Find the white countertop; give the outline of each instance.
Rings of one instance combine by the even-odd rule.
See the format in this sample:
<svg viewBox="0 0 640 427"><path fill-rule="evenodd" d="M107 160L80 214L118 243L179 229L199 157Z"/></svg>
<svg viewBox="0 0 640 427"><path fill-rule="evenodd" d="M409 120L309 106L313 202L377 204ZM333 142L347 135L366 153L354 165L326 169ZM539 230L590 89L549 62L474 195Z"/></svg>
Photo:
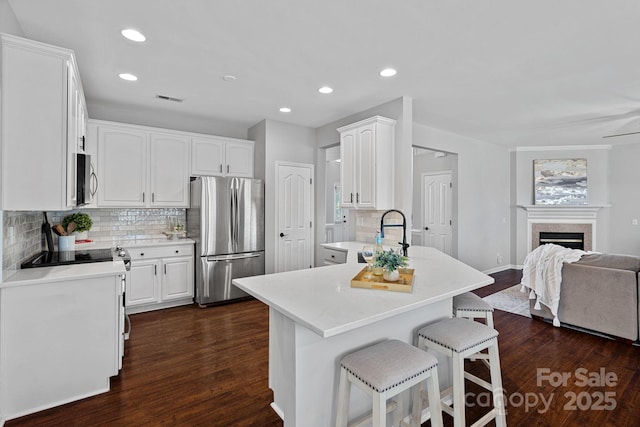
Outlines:
<svg viewBox="0 0 640 427"><path fill-rule="evenodd" d="M0 287L6 288L10 287L57 282L62 281L119 274L123 274L126 272L124 264L120 259L118 261L89 263L44 267L22 269L18 271L0 285Z"/></svg>
<svg viewBox="0 0 640 427"><path fill-rule="evenodd" d="M340 242L322 245L335 249L348 251L347 263L337 265L237 279L232 281L238 287L296 322L301 324L325 338L340 334L357 328L485 286L494 282L493 278L433 248L413 246L409 248L409 267L415 268L415 279L412 293L356 288L351 288L350 281L366 265L357 263L357 253L366 243L354 242Z"/></svg>

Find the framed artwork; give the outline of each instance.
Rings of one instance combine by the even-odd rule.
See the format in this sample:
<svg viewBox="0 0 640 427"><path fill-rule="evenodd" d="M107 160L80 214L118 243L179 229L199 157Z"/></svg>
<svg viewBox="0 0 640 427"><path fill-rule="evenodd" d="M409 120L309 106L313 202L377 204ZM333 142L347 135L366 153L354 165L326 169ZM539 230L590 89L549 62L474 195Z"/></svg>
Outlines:
<svg viewBox="0 0 640 427"><path fill-rule="evenodd" d="M534 205L584 205L588 204L587 170L587 159L563 159L553 160L545 159L543 160L534 160L534 192L535 196Z"/></svg>

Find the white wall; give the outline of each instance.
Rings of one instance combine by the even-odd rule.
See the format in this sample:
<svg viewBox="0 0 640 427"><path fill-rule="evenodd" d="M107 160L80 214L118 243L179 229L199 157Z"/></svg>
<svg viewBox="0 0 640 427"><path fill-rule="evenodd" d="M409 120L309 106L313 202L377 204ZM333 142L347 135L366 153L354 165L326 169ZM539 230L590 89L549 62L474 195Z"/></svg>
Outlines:
<svg viewBox="0 0 640 427"><path fill-rule="evenodd" d="M510 166L508 149L502 146L487 143L418 124L413 125L413 142L415 146L456 153L458 158L458 259L481 271L498 271L509 265L510 243L509 236L510 224ZM498 253L502 258L502 263L497 262Z"/></svg>
<svg viewBox="0 0 640 427"><path fill-rule="evenodd" d="M609 248L612 253L619 253L640 256L640 225L632 225L632 219L640 220L640 135L624 138L635 139L634 143L614 146L610 153L610 201L612 205L610 217L611 231L609 242Z"/></svg>
<svg viewBox="0 0 640 427"><path fill-rule="evenodd" d="M316 155L315 134L313 129L271 120L265 120L250 128L248 132L249 138L255 140L257 147L264 147L264 158L259 158L260 152L256 156L256 171L263 167L265 183L265 267L266 273L272 273L276 271L276 261L275 256L277 243L279 239L275 214L276 209L275 198L277 188L276 161L283 161L316 165ZM322 185L315 185L316 193L321 189ZM321 182L317 176L313 178L315 183ZM314 222L317 230L317 218ZM257 164L262 161L264 166ZM257 171L255 177L260 177Z"/></svg>
<svg viewBox="0 0 640 427"><path fill-rule="evenodd" d="M152 110L147 107L141 109L133 105L116 105L100 103L88 98L87 103L88 116L93 119L105 120L140 125L200 133L233 138L247 139L247 126L222 121L209 117L202 117L190 115L178 114L174 112L161 109ZM79 71L82 79L82 70Z"/></svg>
<svg viewBox="0 0 640 427"><path fill-rule="evenodd" d="M538 159L562 159L583 158L587 159L587 179L589 204L596 205L605 205L610 204L610 181L609 177L610 165L610 146L577 146L574 148L568 149L564 147L521 147L515 150L515 167L513 171L516 190L516 199L514 203L516 222L515 233L516 259L512 261L515 265L522 265L528 252L527 243L527 216L525 210L515 207L515 205L534 205L534 180L533 161ZM609 250L610 238L610 208L604 208L599 211L596 232L596 250L604 252Z"/></svg>

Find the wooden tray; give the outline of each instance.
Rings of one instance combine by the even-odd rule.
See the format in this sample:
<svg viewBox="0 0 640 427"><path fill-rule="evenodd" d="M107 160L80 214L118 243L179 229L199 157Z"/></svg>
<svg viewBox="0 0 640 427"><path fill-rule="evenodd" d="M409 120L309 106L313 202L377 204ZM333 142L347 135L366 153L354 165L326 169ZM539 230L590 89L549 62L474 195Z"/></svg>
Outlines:
<svg viewBox="0 0 640 427"><path fill-rule="evenodd" d="M366 267L351 280L351 287L384 290L412 293L414 278L414 269L409 268L399 269L400 277L398 280L393 282L384 280L382 275L378 276L371 274L372 278L365 278L368 272Z"/></svg>

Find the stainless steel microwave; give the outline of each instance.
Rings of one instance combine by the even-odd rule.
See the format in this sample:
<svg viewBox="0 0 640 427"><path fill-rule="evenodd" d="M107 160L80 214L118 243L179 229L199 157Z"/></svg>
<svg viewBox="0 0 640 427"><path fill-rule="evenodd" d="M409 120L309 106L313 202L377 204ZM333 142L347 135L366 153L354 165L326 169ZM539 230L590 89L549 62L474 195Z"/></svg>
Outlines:
<svg viewBox="0 0 640 427"><path fill-rule="evenodd" d="M76 156L77 176L76 187L76 205L81 206L90 203L95 191L92 191L92 181L95 177L95 174L92 170L91 159L91 155L78 153ZM97 186L97 178L96 180L96 188Z"/></svg>

